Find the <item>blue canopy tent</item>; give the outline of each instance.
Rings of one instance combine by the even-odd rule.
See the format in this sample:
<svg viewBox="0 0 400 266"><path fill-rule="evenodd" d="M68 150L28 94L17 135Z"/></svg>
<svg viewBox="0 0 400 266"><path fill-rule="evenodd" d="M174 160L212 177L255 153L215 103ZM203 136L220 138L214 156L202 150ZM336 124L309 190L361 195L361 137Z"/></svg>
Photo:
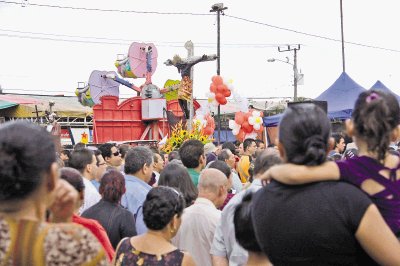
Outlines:
<svg viewBox="0 0 400 266"><path fill-rule="evenodd" d="M390 93L394 95L399 102L400 102L400 96L396 94L387 87L380 81L379 80L369 89L372 90L372 89L382 91L386 93Z"/></svg>
<svg viewBox="0 0 400 266"><path fill-rule="evenodd" d="M220 130L220 142L223 143L228 142L232 142L236 141L236 136L234 135L233 134L231 130ZM218 140L218 132L219 131L215 130L213 136L214 139L217 140Z"/></svg>
<svg viewBox="0 0 400 266"><path fill-rule="evenodd" d="M338 119L343 120L351 117L352 110L354 106L355 102L357 98L360 93L365 91L365 89L354 81L346 72L343 72L335 82L331 86L314 100L321 101L327 101L328 105L328 117L331 119ZM272 127L277 126L282 115L282 114L271 116L263 118L265 127Z"/></svg>

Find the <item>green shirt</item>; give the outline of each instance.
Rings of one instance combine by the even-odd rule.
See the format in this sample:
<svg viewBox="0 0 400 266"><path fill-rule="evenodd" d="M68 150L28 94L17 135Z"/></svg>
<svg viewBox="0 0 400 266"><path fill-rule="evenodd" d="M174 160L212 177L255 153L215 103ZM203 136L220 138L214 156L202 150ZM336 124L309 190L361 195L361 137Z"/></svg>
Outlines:
<svg viewBox="0 0 400 266"><path fill-rule="evenodd" d="M198 186L199 178L200 173L195 170L196 169L191 168L187 168L187 170L189 174L190 175L193 182L196 188Z"/></svg>

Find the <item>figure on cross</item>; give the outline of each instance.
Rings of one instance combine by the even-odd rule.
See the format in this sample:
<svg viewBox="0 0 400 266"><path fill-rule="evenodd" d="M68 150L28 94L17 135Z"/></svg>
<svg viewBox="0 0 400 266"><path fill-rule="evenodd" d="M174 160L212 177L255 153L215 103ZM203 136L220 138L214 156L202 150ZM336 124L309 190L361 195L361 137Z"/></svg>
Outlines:
<svg viewBox="0 0 400 266"><path fill-rule="evenodd" d="M191 75L191 69L195 64L206 61L213 61L218 57L215 55L205 55L199 56L182 59L179 55L175 55L172 60L168 59L164 64L168 66L175 66L181 75L181 81L178 88L178 101L181 108L184 113L186 119L189 119L190 113L188 106L188 101L190 101L192 97L193 89L193 83Z"/></svg>

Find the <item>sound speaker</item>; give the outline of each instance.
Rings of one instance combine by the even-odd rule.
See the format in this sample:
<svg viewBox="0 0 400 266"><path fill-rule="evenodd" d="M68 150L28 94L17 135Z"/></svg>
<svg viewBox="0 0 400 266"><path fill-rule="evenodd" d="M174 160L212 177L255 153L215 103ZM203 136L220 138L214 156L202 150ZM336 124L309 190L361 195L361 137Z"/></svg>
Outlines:
<svg viewBox="0 0 400 266"><path fill-rule="evenodd" d="M327 101L305 101L301 102L288 102L288 107L295 106L293 105L299 104L310 103L314 104L318 106L326 113L327 113Z"/></svg>

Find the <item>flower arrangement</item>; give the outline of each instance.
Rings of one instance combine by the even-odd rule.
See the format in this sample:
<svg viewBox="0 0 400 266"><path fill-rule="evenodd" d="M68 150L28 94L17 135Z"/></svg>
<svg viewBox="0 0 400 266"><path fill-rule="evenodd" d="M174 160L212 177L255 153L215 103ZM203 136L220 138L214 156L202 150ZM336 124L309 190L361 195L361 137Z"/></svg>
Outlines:
<svg viewBox="0 0 400 266"><path fill-rule="evenodd" d="M201 122L197 120L193 123L192 130L188 131L182 122L179 122L176 126L171 129L171 136L167 139L166 143L162 149L164 152L169 153L174 150L178 150L185 140L194 139L201 141L204 144L208 143L212 141L212 139L210 139L208 135L206 135L200 124Z"/></svg>

